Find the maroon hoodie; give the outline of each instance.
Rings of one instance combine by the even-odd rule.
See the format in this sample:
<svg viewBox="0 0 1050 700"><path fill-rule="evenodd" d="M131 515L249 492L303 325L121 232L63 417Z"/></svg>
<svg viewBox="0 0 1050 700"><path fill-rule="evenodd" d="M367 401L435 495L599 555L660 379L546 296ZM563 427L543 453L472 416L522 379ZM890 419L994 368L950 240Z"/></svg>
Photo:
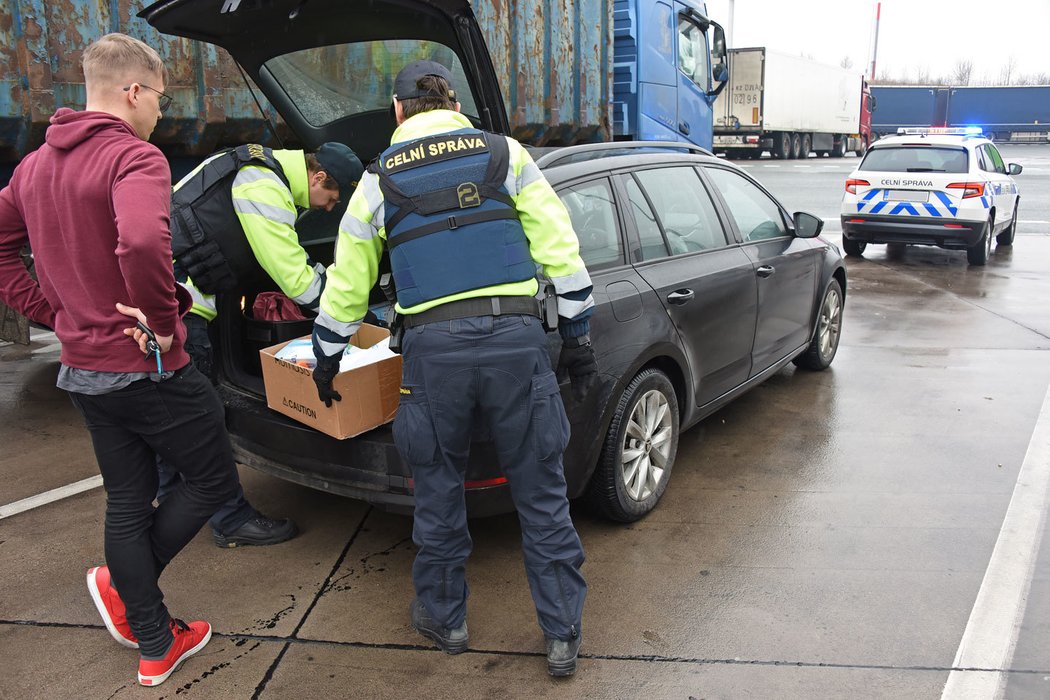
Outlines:
<svg viewBox="0 0 1050 700"><path fill-rule="evenodd" d="M179 319L191 302L183 289L177 298L172 266L169 226L171 183L168 163L156 147L139 138L127 121L103 112L76 112L63 107L52 118L42 147L24 158L15 171L8 187L0 192L0 299L35 321L53 327L62 345L61 362L69 367L110 372L138 372L151 370L137 344L121 332L135 321L115 310L116 302L140 308L157 335L176 335L170 350L162 356L165 370L179 369L190 361L183 348L185 332ZM28 241L32 247L39 286L28 276L18 251Z"/></svg>

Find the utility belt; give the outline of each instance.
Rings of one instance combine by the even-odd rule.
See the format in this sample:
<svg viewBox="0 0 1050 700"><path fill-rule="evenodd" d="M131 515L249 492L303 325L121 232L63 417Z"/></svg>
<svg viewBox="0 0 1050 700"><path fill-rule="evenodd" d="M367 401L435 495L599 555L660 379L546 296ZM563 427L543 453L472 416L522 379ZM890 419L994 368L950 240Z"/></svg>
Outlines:
<svg viewBox="0 0 1050 700"><path fill-rule="evenodd" d="M400 353L404 330L429 323L434 323L475 316L528 315L539 318L545 331L550 332L557 329L558 323L557 300L553 285L546 284L542 298L527 296L501 296L473 298L449 302L415 314L400 314L395 311L390 320L391 338L389 348L396 353ZM392 274L386 273L380 277L380 287L391 304L397 303Z"/></svg>
<svg viewBox="0 0 1050 700"><path fill-rule="evenodd" d="M529 296L498 296L472 298L445 303L422 312L404 315L403 323L406 328L410 328L425 324L476 316L529 315L542 318L540 303L536 298Z"/></svg>

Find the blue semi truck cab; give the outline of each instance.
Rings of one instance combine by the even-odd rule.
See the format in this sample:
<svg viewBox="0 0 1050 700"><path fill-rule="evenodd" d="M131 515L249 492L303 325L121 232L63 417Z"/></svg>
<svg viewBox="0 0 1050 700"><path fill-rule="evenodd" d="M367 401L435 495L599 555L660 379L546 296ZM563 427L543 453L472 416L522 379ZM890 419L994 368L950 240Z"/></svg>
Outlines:
<svg viewBox="0 0 1050 700"><path fill-rule="evenodd" d="M723 28L707 16L705 3L691 0L615 0L613 4L614 17L613 66L613 135L615 140L652 140L688 142L710 150L712 146L713 104L729 78L726 41Z"/></svg>

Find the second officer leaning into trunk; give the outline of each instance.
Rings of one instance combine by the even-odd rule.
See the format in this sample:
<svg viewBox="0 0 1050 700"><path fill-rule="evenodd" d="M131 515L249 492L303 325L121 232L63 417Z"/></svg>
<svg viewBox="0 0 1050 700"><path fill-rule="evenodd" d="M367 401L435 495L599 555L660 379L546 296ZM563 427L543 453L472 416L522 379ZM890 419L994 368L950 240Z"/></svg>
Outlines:
<svg viewBox="0 0 1050 700"><path fill-rule="evenodd" d="M548 673L560 677L574 674L581 641L581 621L586 584L579 570L585 557L569 513L562 459L570 432L537 303L537 266L554 282L563 347L558 366L569 374L574 394L582 394L595 377L596 365L588 334L593 304L591 286L567 212L524 148L512 138L477 130L459 111L449 70L436 62L416 61L403 68L395 79L394 107L398 125L389 148L367 169L341 223L335 263L329 269L313 337L318 364L314 376L322 401L341 400L332 387L341 353L365 314L386 240L404 329L401 404L393 428L398 451L413 473L415 502L413 538L419 550L412 569L416 597L410 609L412 627L452 655L467 650L465 563L472 548L465 509L464 482L474 419L483 421L495 444L521 522L526 573L547 647Z"/></svg>
<svg viewBox="0 0 1050 700"><path fill-rule="evenodd" d="M207 325L218 316L214 294L270 278L282 292L305 311L315 312L324 283L324 266L310 261L307 251L301 246L295 226L300 210L332 210L342 197L349 198L364 169L351 148L339 142L327 142L313 154L298 150L273 150L252 143L214 154L174 186L171 211L171 232L176 278L191 294L194 304L183 320L187 330L186 349L197 370L214 381L212 348ZM265 546L283 542L297 535L297 525L289 518L272 518L256 510L239 487L237 494L223 505L210 520L215 545L225 548L247 545ZM180 477L161 461L158 500L163 500Z"/></svg>

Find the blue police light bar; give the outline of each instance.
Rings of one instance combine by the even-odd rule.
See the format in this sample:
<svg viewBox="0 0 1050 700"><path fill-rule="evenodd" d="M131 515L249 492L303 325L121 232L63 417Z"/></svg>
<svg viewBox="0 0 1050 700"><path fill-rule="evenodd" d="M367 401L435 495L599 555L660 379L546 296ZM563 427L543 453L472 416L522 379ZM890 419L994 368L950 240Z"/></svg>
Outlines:
<svg viewBox="0 0 1050 700"><path fill-rule="evenodd" d="M983 129L979 126L968 126L966 127L900 127L897 131L897 135L961 135L974 136L983 134Z"/></svg>

